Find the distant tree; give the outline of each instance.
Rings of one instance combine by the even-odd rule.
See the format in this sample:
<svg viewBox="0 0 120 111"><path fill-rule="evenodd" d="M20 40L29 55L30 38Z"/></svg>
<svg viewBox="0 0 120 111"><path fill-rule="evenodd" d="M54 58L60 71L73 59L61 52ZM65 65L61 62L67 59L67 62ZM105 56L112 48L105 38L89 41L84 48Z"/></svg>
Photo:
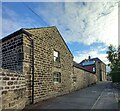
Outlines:
<svg viewBox="0 0 120 111"><path fill-rule="evenodd" d="M107 65L110 66L112 72L113 71L120 71L120 46L117 48L116 48L112 45L111 44L108 48L107 55L108 53L107 59L109 60L110 64Z"/></svg>
<svg viewBox="0 0 120 111"><path fill-rule="evenodd" d="M111 73L109 72L107 72L107 76L110 76L111 78Z"/></svg>

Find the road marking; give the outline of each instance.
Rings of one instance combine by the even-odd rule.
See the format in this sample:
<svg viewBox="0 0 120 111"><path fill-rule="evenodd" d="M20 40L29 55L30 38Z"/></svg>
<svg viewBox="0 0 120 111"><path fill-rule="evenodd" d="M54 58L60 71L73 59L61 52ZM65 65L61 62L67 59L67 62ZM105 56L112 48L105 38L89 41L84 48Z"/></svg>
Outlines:
<svg viewBox="0 0 120 111"><path fill-rule="evenodd" d="M100 99L102 94L103 94L104 90L103 90L95 102L90 110L91 111L92 111L92 110Z"/></svg>
<svg viewBox="0 0 120 111"><path fill-rule="evenodd" d="M96 93L98 91L91 91Z"/></svg>
<svg viewBox="0 0 120 111"><path fill-rule="evenodd" d="M107 88L106 87L105 91L108 91L113 89Z"/></svg>
<svg viewBox="0 0 120 111"><path fill-rule="evenodd" d="M108 92L107 95L113 95L115 93L111 92Z"/></svg>

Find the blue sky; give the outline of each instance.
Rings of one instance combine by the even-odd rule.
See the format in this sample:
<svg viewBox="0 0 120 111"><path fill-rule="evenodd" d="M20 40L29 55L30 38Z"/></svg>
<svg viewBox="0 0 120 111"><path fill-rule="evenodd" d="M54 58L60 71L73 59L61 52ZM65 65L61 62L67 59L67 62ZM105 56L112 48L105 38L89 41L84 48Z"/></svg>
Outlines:
<svg viewBox="0 0 120 111"><path fill-rule="evenodd" d="M28 28L26 27L32 28L43 27L56 26L60 32L74 56L74 61L79 62L89 56L94 57L99 57L103 62L108 63L106 52L108 44L118 45L118 4L115 2L23 2L3 2L2 5L2 37L3 37L21 28ZM29 7L36 13L34 13L27 7Z"/></svg>

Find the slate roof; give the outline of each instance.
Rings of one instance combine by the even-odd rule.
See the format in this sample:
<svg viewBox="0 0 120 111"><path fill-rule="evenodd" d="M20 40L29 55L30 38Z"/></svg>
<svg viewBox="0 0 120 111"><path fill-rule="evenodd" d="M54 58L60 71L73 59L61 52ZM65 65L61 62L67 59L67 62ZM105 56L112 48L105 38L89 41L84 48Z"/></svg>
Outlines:
<svg viewBox="0 0 120 111"><path fill-rule="evenodd" d="M84 67L82 67L78 62L77 64L74 60L73 65L75 67L83 70L94 74L95 73L89 70Z"/></svg>
<svg viewBox="0 0 120 111"><path fill-rule="evenodd" d="M98 61L104 63L102 64L106 64L97 57L96 58L92 58L88 60L91 61ZM79 63L81 66L84 61L85 63L85 60L84 60Z"/></svg>

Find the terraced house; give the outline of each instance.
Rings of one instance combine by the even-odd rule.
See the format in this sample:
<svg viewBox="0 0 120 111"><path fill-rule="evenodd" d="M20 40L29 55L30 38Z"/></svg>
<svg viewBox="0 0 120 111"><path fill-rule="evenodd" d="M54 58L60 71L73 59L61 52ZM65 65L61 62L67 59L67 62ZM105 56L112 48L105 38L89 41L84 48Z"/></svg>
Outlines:
<svg viewBox="0 0 120 111"><path fill-rule="evenodd" d="M106 79L106 64L98 58L97 57L95 58L91 58L89 55L88 59L86 59L79 63L81 66L94 73L95 73L98 79L98 81L105 81Z"/></svg>
<svg viewBox="0 0 120 111"><path fill-rule="evenodd" d="M60 95L62 95L81 88L86 87L91 84L96 83L97 79L95 75L91 72L90 71L81 69L81 67L77 67L77 66L73 64L73 56L62 37L61 36L58 30L54 25L53 27L41 28L21 29L5 37L1 40L2 50L2 67L0 70L0 76L2 84L2 93L0 97L1 101L2 99L2 104L1 108L4 109L22 109L27 105L53 97ZM89 83L88 80L88 74L89 76Z"/></svg>

